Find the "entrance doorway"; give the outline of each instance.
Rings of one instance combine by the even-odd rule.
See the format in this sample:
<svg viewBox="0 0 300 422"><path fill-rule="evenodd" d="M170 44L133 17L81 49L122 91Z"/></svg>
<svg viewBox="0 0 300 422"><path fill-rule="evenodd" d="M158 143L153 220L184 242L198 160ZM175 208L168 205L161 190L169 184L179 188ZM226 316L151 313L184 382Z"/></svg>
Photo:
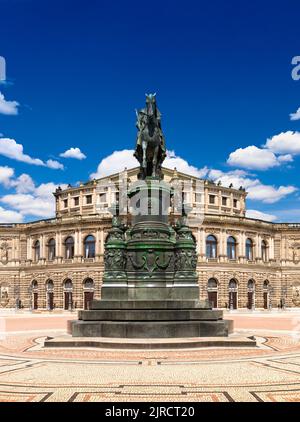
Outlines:
<svg viewBox="0 0 300 422"><path fill-rule="evenodd" d="M36 310L38 309L38 294L37 292L33 292L33 309Z"/></svg>
<svg viewBox="0 0 300 422"><path fill-rule="evenodd" d="M48 280L46 284L47 304L47 308L50 312L51 311L54 309L54 284L52 280Z"/></svg>
<svg viewBox="0 0 300 422"><path fill-rule="evenodd" d="M255 284L254 280L249 280L248 283L247 287L248 289L248 295L247 308L250 310L255 308Z"/></svg>
<svg viewBox="0 0 300 422"><path fill-rule="evenodd" d="M38 308L38 282L35 280L33 280L31 284L31 292L32 296L31 309L33 310L37 310Z"/></svg>
<svg viewBox="0 0 300 422"><path fill-rule="evenodd" d="M238 288L237 281L233 279L229 281L229 309L234 310L238 309L237 308L237 294Z"/></svg>
<svg viewBox="0 0 300 422"><path fill-rule="evenodd" d="M91 303L94 297L94 282L91 278L87 278L84 282L83 284L84 290L84 309L86 310L90 309Z"/></svg>
<svg viewBox="0 0 300 422"><path fill-rule="evenodd" d="M210 304L213 308L217 308L218 306L218 283L216 279L214 278L212 278L208 280L207 290L208 300Z"/></svg>
<svg viewBox="0 0 300 422"><path fill-rule="evenodd" d="M263 286L263 305L264 309L269 309L269 281L267 280L265 280Z"/></svg>
<svg viewBox="0 0 300 422"><path fill-rule="evenodd" d="M73 308L73 284L71 280L70 279L66 279L64 283L64 310L72 310Z"/></svg>
<svg viewBox="0 0 300 422"><path fill-rule="evenodd" d="M91 303L93 299L94 293L95 292L89 291L84 291L84 308L85 310L89 310L90 308Z"/></svg>

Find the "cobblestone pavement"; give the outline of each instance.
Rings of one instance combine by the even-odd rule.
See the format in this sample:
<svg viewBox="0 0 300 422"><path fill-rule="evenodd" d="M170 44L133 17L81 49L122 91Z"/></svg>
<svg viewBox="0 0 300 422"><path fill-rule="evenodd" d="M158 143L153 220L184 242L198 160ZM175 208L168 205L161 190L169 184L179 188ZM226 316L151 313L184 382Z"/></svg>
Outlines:
<svg viewBox="0 0 300 422"><path fill-rule="evenodd" d="M233 315L239 333L257 336L258 348L229 348L138 351L87 349L43 349L43 341L51 330L51 336L62 335L65 331L60 322L69 316L25 316L35 321L29 326L34 327L30 332L28 323L24 329L21 315L8 317L16 320L4 334L0 343L0 401L106 401L110 402L127 401L245 401L249 402L262 401L300 401L300 347L298 318L300 313L265 314Z"/></svg>

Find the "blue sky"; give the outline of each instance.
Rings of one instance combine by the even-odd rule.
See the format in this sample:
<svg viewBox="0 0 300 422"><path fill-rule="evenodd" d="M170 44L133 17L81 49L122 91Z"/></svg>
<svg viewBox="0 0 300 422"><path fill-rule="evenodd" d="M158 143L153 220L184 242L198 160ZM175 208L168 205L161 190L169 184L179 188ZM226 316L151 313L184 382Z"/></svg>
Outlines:
<svg viewBox="0 0 300 422"><path fill-rule="evenodd" d="M0 86L0 222L27 221L51 216L53 212L51 193L57 184L75 184L132 162L130 150L134 147L136 133L134 109L144 107L145 93L157 92L158 105L163 115L163 128L170 153L167 164L229 185L231 181L238 187L243 184L249 192L248 209L256 212L249 215L271 219L275 221L300 221L300 184L298 175L300 147L300 82L292 79L292 58L300 55L299 1L230 0L224 1L140 1L22 0L0 0L0 55L6 59L7 81ZM59 156L71 148L78 148L70 158Z"/></svg>

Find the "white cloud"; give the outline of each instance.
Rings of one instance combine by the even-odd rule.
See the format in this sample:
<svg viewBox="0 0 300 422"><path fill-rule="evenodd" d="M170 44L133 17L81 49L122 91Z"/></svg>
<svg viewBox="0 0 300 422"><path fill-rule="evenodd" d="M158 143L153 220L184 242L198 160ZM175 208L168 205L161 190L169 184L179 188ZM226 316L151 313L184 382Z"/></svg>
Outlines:
<svg viewBox="0 0 300 422"><path fill-rule="evenodd" d="M96 172L91 174L90 178L101 178L111 174L117 173L123 171L125 167L129 168L138 167L139 163L133 156L134 151L126 149L119 151L114 151L113 153L101 160L99 164ZM163 163L163 167L173 169L176 167L178 171L192 175L202 178L207 174L208 170L207 168L199 169L191 165L184 159L176 155L174 151L167 151L167 157Z"/></svg>
<svg viewBox="0 0 300 422"><path fill-rule="evenodd" d="M97 168L96 172L91 174L90 177L91 179L95 178L95 179L104 177L111 174L117 173L123 171L125 167L130 168L137 167L139 164L137 160L133 156L134 151L132 150L125 149L120 151L115 151L108 156L102 159Z"/></svg>
<svg viewBox="0 0 300 422"><path fill-rule="evenodd" d="M23 217L28 216L32 216L42 218L47 218L55 216L55 200L53 193L56 189L58 185L53 183L54 182L43 183L36 187L31 177L27 174L23 174L16 179L10 181L10 187L14 187L17 193L13 193L2 196L0 200L3 204L12 208L11 213L15 212ZM67 184L61 184L62 189L66 188ZM19 222L19 220L13 220L13 217L11 221ZM0 215L0 222L5 222L1 220L1 212ZM11 214L12 217L17 215L15 214Z"/></svg>
<svg viewBox="0 0 300 422"><path fill-rule="evenodd" d="M167 151L167 156L164 162L163 163L163 167L165 167L171 169L177 168L177 171L192 175L196 177L202 178L206 176L208 172L208 168L206 167L199 169L196 167L191 165L184 159L176 155L174 151Z"/></svg>
<svg viewBox="0 0 300 422"><path fill-rule="evenodd" d="M17 193L26 193L33 192L35 189L35 184L32 178L27 174L22 174L17 178L15 179L10 182L10 187L14 187L15 188Z"/></svg>
<svg viewBox="0 0 300 422"><path fill-rule="evenodd" d="M63 153L60 154L61 157L66 158L72 158L80 160L87 158L85 154L81 152L80 148L76 147L75 148L71 147L71 148L67 150Z"/></svg>
<svg viewBox="0 0 300 422"><path fill-rule="evenodd" d="M42 199L31 194L9 194L2 197L1 202L20 212L23 215L27 215L46 218L54 216L54 198L44 198Z"/></svg>
<svg viewBox="0 0 300 422"><path fill-rule="evenodd" d="M250 169L265 170L279 165L279 161L273 152L266 149L262 149L253 145L245 148L240 148L231 153L228 158L227 163L232 166Z"/></svg>
<svg viewBox="0 0 300 422"><path fill-rule="evenodd" d="M278 154L291 154L295 155L300 154L300 132L286 131L288 132L283 132L268 139L265 147L271 151Z"/></svg>
<svg viewBox="0 0 300 422"><path fill-rule="evenodd" d="M19 161L39 166L44 166L55 169L63 169L63 165L53 160L48 160L46 164L40 159L31 157L23 152L23 145L17 143L14 139L6 138L0 138L0 155Z"/></svg>
<svg viewBox="0 0 300 422"><path fill-rule="evenodd" d="M5 100L4 96L0 91L0 114L11 115L17 115L18 113L18 109L19 103L15 101L9 101Z"/></svg>
<svg viewBox="0 0 300 422"><path fill-rule="evenodd" d="M260 220L269 221L271 222L277 220L277 217L274 215L266 213L256 210L247 210L246 213L246 217Z"/></svg>
<svg viewBox="0 0 300 422"><path fill-rule="evenodd" d="M298 120L300 120L300 108L298 108L298 109L295 113L291 113L290 115L290 119L293 121Z"/></svg>
<svg viewBox="0 0 300 422"><path fill-rule="evenodd" d="M11 183L11 179L14 175L14 169L7 166L0 166L0 184L4 185L5 187L9 187Z"/></svg>
<svg viewBox="0 0 300 422"><path fill-rule="evenodd" d="M15 211L9 210L7 210L0 206L0 222L3 223L21 223L23 220L23 215L20 213Z"/></svg>
<svg viewBox="0 0 300 422"><path fill-rule="evenodd" d="M248 193L247 199L257 200L266 203L273 203L277 202L288 195L293 193L297 191L297 188L293 186L281 186L277 187L270 185L266 185L262 183L259 179L250 177L249 173L242 170L236 170L227 172L223 172L219 170L211 170L207 176L216 182L221 182L223 186L228 186L232 184L234 188L238 189L242 186Z"/></svg>
<svg viewBox="0 0 300 422"><path fill-rule="evenodd" d="M290 154L286 154L284 155L279 155L277 158L280 163L293 162L293 156Z"/></svg>
<svg viewBox="0 0 300 422"><path fill-rule="evenodd" d="M64 168L63 164L62 164L55 160L49 159L46 161L46 165L48 168L55 169L59 169L63 170Z"/></svg>
<svg viewBox="0 0 300 422"><path fill-rule="evenodd" d="M293 186L280 186L277 188L270 185L259 184L248 189L248 198L250 199L262 201L263 203L267 203L271 204L277 202L288 195L293 193L297 191L297 188Z"/></svg>

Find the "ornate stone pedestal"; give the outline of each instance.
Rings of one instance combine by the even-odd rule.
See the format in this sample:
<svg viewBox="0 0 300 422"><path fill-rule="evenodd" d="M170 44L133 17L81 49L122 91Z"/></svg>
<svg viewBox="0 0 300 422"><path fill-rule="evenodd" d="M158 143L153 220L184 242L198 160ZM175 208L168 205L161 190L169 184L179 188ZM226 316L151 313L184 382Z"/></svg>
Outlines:
<svg viewBox="0 0 300 422"><path fill-rule="evenodd" d="M86 311L79 311L79 320L69 322L68 332L74 337L150 338L224 337L233 331L232 321L223 321L221 310L212 310L207 302L199 302L199 289L196 269L197 261L195 240L183 216L173 228L168 223L168 209L172 193L170 185L152 178L148 178L144 181L140 181L133 186L129 193L133 222L132 227L125 228L116 217L113 221L113 226L106 239L105 252L105 270L102 291L102 300L92 302L91 309Z"/></svg>

